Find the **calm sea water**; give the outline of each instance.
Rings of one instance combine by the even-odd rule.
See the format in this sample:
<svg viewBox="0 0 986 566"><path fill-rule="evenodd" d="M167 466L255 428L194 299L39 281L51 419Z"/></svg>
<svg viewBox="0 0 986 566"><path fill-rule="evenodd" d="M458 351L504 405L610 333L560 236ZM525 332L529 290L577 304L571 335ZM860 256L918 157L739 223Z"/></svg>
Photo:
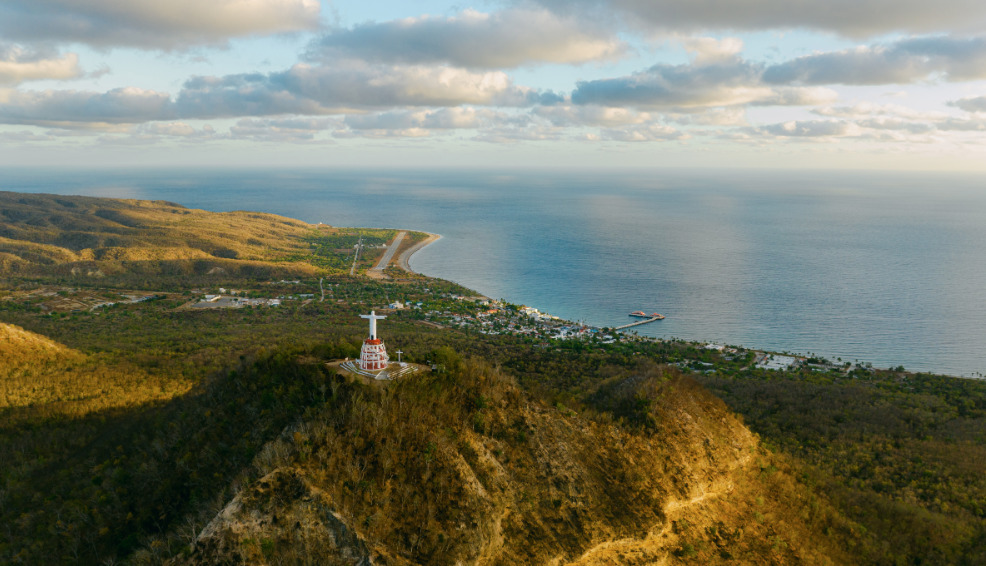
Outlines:
<svg viewBox="0 0 986 566"><path fill-rule="evenodd" d="M559 316L601 326L626 324L628 311L661 312L668 319L636 329L642 335L700 340L803 353L966 376L986 371L986 176L841 172L660 171L632 172L487 171L187 170L46 171L0 170L0 190L166 200L209 210L257 210L341 226L401 227L439 233L445 238L413 256L412 268L427 274L453 280L493 297L530 305Z"/></svg>

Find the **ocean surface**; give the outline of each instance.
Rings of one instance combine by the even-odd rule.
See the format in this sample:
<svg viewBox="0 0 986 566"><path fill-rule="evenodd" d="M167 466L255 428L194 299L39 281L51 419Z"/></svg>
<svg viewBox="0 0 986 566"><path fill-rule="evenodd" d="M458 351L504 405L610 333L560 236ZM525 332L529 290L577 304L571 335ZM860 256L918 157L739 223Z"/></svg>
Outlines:
<svg viewBox="0 0 986 566"><path fill-rule="evenodd" d="M213 211L258 210L331 225L409 228L442 234L444 238L415 255L410 263L416 271L458 282L483 294L601 327L629 323L629 311L660 312L668 319L636 328L640 335L680 338L870 362L879 367L904 365L907 369L968 376L986 374L986 175L809 171L805 172L664 170L628 172L587 171L208 170L204 169L62 170L0 169L0 190L164 200Z"/></svg>

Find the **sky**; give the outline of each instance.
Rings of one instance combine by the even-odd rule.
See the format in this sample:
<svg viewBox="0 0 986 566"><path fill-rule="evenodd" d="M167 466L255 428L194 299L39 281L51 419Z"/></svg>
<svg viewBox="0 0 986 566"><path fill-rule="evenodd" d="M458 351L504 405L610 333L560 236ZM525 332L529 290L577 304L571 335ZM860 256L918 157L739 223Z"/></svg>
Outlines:
<svg viewBox="0 0 986 566"><path fill-rule="evenodd" d="M0 166L159 166L564 167L718 167L880 169L986 171L986 1L973 0L480 0L475 3L313 0L0 0Z"/></svg>

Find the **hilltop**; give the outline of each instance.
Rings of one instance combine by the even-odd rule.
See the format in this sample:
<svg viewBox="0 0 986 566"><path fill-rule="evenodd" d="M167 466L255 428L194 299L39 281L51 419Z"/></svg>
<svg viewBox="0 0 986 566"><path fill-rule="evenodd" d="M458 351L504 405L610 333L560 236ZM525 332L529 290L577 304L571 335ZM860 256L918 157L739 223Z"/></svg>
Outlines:
<svg viewBox="0 0 986 566"><path fill-rule="evenodd" d="M246 485L204 529L181 564L290 562L393 564L651 564L693 560L703 563L825 563L847 559L824 528L837 532L844 528L837 515L791 475L721 403L688 378L650 367L626 383L654 417L653 430L636 430L549 407L525 394L509 377L483 363L451 358L452 370L377 387L334 377L328 401L266 448L256 458Z"/></svg>

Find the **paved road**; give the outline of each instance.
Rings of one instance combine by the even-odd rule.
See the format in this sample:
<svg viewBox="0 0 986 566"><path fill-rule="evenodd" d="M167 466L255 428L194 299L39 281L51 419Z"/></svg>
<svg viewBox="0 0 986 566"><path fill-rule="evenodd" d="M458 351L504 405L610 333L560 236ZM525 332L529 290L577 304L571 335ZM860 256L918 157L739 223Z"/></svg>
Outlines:
<svg viewBox="0 0 986 566"><path fill-rule="evenodd" d="M400 246L407 233L406 231L399 231L388 248L377 264L370 270L382 272L389 264L395 253Z"/></svg>

